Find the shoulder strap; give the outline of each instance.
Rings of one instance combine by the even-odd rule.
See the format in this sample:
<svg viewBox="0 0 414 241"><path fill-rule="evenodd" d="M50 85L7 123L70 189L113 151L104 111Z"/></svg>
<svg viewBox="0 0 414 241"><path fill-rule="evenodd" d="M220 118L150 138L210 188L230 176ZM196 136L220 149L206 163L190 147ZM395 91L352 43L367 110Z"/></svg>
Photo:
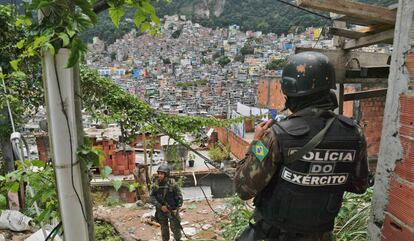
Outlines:
<svg viewBox="0 0 414 241"><path fill-rule="evenodd" d="M285 164L289 164L299 159L306 154L312 150L321 143L321 142L324 138L329 128L330 128L337 116L335 115L327 120L325 127L318 133L307 143L300 149L292 154L287 156L284 160Z"/></svg>
<svg viewBox="0 0 414 241"><path fill-rule="evenodd" d="M163 189L162 198L162 202L165 203L165 199L167 192L169 188L168 182L167 182L164 187Z"/></svg>

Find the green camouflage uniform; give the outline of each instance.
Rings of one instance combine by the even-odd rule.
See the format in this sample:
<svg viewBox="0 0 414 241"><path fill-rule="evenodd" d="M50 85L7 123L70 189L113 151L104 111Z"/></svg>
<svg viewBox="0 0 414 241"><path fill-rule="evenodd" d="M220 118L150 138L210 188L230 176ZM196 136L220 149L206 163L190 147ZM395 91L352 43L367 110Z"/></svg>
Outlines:
<svg viewBox="0 0 414 241"><path fill-rule="evenodd" d="M261 162L251 151L253 145L254 147L257 141L253 141L250 145L247 153L245 159L242 160L239 165L236 172L235 181L236 192L237 192L241 199L246 200L250 199L256 196L259 192L265 188L276 172L278 164L281 160L279 151L278 142L276 136L270 128L264 132L264 134L260 140L268 149L268 153Z"/></svg>
<svg viewBox="0 0 414 241"><path fill-rule="evenodd" d="M253 141L250 145L245 158L240 162L237 168L234 182L236 191L242 200L247 200L256 196L259 192L263 190L271 180L273 176L277 171L282 159L280 155L278 142L276 134L269 128L264 133L260 140L268 150L267 155L260 161L252 151L252 147L256 145L257 141ZM331 232L327 232L323 233L316 233L303 235L294 233L294 234L285 233L280 237L278 241L328 241L332 240L332 236ZM367 185L367 178L355 178L350 181L351 184L347 191L355 192L357 193L366 191ZM259 215L256 211L254 217L256 222L261 219ZM249 234L246 234L242 237L253 237L253 233ZM366 145L364 141L364 148L362 152L366 152ZM361 136L363 136L361 128L359 128ZM247 233L253 230L245 230ZM360 167L364 169L368 167Z"/></svg>
<svg viewBox="0 0 414 241"><path fill-rule="evenodd" d="M171 230L173 233L175 241L181 240L181 229L180 222L181 220L178 211L174 217L172 211L177 210L182 206L183 198L180 189L173 179L168 179L165 183L161 183L158 179L151 191L150 197L150 201L156 208L156 212L155 216L157 221L161 226L162 240L167 241L170 239L170 235L168 221L170 222ZM170 211L166 213L162 212L161 208L164 204Z"/></svg>

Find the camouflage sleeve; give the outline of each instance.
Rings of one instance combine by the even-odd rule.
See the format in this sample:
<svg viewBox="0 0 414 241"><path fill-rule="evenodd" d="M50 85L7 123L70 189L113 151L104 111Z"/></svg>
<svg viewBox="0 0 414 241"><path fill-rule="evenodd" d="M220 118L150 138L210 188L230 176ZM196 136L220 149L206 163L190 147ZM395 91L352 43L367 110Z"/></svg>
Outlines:
<svg viewBox="0 0 414 241"><path fill-rule="evenodd" d="M150 196L150 200L149 200L152 205L153 205L158 209L160 209L162 205L158 202L157 197L157 191L158 189L156 185L155 184L151 190Z"/></svg>
<svg viewBox="0 0 414 241"><path fill-rule="evenodd" d="M369 186L368 182L369 176L369 170L367 154L367 145L365 137L361 128L359 128L359 130L361 137L361 149L359 156L356 158L353 172L350 176L350 179L347 186L346 191L355 193L359 194L363 194Z"/></svg>
<svg viewBox="0 0 414 241"><path fill-rule="evenodd" d="M179 186L175 184L174 186L175 190L176 199L177 203L177 207L181 207L183 203L183 197Z"/></svg>
<svg viewBox="0 0 414 241"><path fill-rule="evenodd" d="M277 164L280 160L279 148L277 139L274 133L271 129L267 129L260 140L268 150L267 154L261 161L252 151L257 145L258 141L253 141L250 145L245 157L237 168L234 181L236 190L241 199L246 200L250 199L257 195L268 184L275 173L277 168Z"/></svg>

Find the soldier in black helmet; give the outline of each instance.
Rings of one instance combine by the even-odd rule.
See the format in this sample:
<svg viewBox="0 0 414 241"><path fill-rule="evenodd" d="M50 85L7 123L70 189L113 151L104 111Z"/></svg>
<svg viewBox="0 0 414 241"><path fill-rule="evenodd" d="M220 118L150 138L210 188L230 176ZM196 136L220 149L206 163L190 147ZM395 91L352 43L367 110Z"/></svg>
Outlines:
<svg viewBox="0 0 414 241"><path fill-rule="evenodd" d="M303 52L292 56L284 69L281 82L282 90L286 97L286 107L293 113L284 121L276 123L270 121L259 124L256 128L255 135L245 159L241 163L236 171L235 184L237 192L242 199L246 200L254 197L255 212L253 221L237 240L317 241L330 241L335 218L341 208L344 191L363 194L368 186L368 170L366 144L361 128L351 119L332 112L338 105L335 93L330 89L335 89L335 74L334 69L325 55L315 52Z"/></svg>
<svg viewBox="0 0 414 241"><path fill-rule="evenodd" d="M169 220L174 237L175 240L177 241L181 240L181 235L179 209L182 205L183 199L181 192L178 186L173 180L175 179L169 178L170 172L170 166L166 164L162 164L157 170L158 178L151 191L150 197L150 201L156 208L156 212L155 216L157 221L161 224L162 241L167 241L170 239L170 235L168 221Z"/></svg>

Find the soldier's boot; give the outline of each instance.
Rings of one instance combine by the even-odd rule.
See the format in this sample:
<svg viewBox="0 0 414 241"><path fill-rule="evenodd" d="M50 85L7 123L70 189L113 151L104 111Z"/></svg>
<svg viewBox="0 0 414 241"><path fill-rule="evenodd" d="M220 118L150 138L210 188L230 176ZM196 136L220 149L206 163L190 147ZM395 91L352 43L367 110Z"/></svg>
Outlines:
<svg viewBox="0 0 414 241"><path fill-rule="evenodd" d="M174 238L176 241L180 241L182 237L181 231L181 227L180 222L181 220L179 215L175 216L170 218L170 224L172 232L173 232Z"/></svg>
<svg viewBox="0 0 414 241"><path fill-rule="evenodd" d="M168 219L166 218L161 218L160 220L159 218L159 223L161 227L161 231L162 241L169 241L170 237L169 227L168 223Z"/></svg>

